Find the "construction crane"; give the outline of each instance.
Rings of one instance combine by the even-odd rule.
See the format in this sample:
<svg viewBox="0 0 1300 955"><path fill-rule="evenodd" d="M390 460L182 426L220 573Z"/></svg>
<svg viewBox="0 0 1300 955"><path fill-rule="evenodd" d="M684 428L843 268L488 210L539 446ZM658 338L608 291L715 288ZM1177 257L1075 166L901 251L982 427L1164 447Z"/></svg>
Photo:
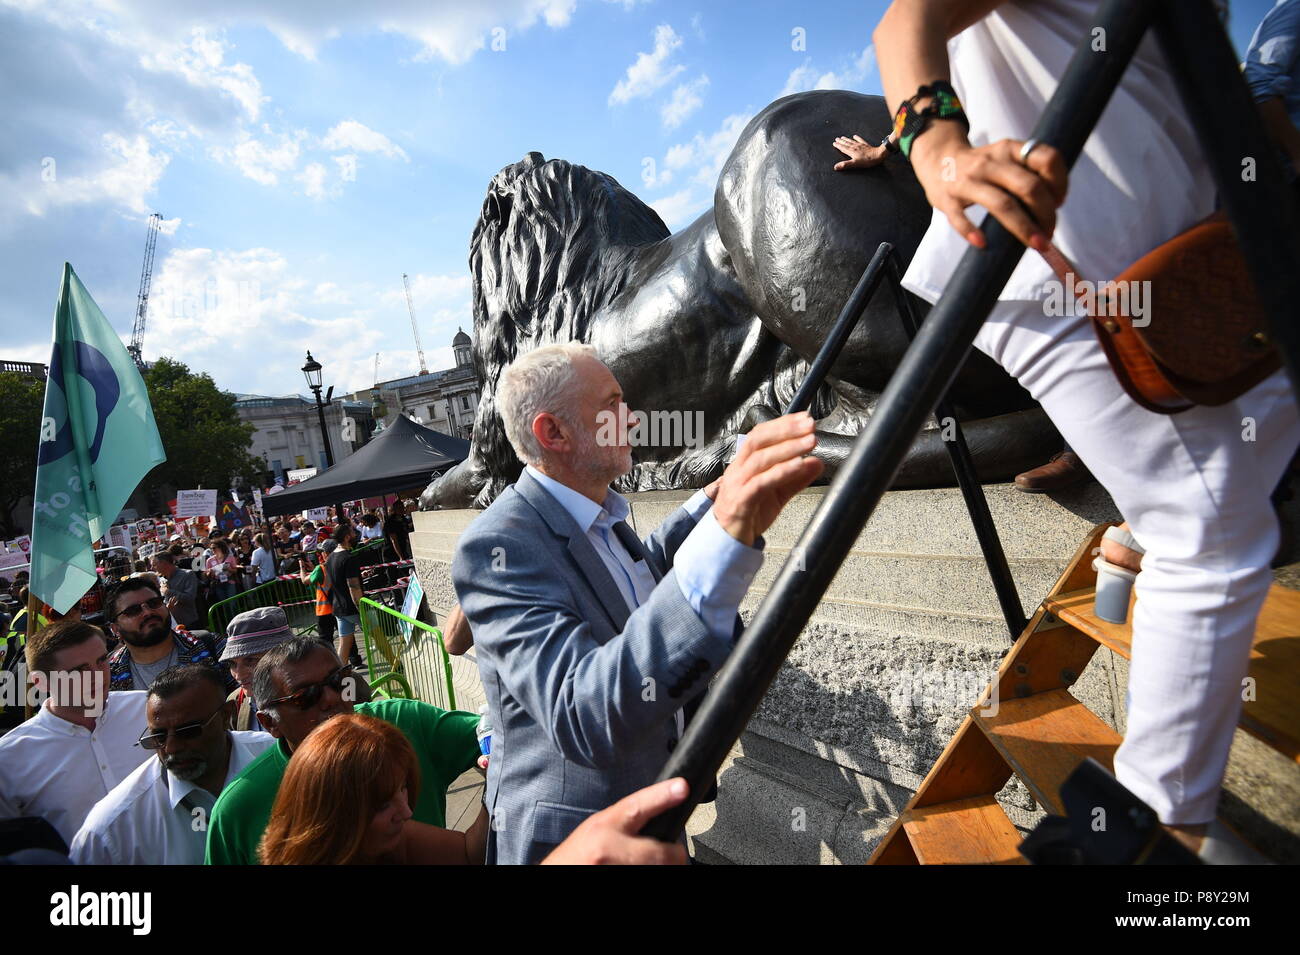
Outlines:
<svg viewBox="0 0 1300 955"><path fill-rule="evenodd" d="M428 373L426 361L418 332L418 326L414 312L408 275L404 273L403 279L410 318L419 360L419 374L424 375Z"/></svg>
<svg viewBox="0 0 1300 955"><path fill-rule="evenodd" d="M131 340L128 350L136 364L142 371L145 367L142 354L143 339L146 327L148 303L157 236L163 219L160 214L154 213L149 217L143 265Z"/></svg>

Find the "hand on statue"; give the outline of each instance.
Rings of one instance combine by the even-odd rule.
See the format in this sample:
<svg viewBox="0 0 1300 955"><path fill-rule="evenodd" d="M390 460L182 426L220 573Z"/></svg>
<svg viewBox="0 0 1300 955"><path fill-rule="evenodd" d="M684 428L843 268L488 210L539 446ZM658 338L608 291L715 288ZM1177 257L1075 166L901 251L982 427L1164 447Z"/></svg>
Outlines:
<svg viewBox="0 0 1300 955"><path fill-rule="evenodd" d="M913 142L911 163L932 207L944 214L954 229L972 245L983 249L985 242L983 233L965 216L964 209L973 204L981 205L1027 246L1043 252L1046 248L1056 224L1056 210L1065 201L1069 174L1060 152L1045 144L1036 145L1023 165L1018 156L1024 141L1007 139L981 147L971 147L960 125L951 121L937 121Z"/></svg>
<svg viewBox="0 0 1300 955"><path fill-rule="evenodd" d="M881 164L889 153L885 147L870 144L859 135L855 134L852 138L844 136L837 137L833 142L835 148L851 158L836 163L833 168L837 171L859 168L868 168Z"/></svg>
<svg viewBox="0 0 1300 955"><path fill-rule="evenodd" d="M815 421L806 411L761 423L749 432L734 459L720 478L713 511L716 521L735 539L749 546L771 525L790 498L805 488L823 472L823 461L809 454L816 447Z"/></svg>

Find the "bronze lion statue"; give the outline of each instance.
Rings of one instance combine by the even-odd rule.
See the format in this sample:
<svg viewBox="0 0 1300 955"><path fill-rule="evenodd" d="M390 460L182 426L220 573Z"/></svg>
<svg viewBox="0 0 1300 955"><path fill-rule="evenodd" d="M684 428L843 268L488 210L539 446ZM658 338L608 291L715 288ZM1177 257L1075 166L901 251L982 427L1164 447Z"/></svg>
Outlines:
<svg viewBox="0 0 1300 955"><path fill-rule="evenodd" d="M890 120L882 98L843 91L817 91L782 97L751 119L720 172L713 208L673 235L656 212L607 174L533 152L501 170L492 180L471 240L475 368L484 385L469 458L431 483L421 498L421 507L486 507L522 470L493 404L500 372L520 353L548 343L575 340L591 343L622 384L629 406L648 415L673 414L695 426L634 448L635 469L615 486L624 491L701 487L720 474L746 421L776 413L792 396L880 241L893 242L905 269L931 219L930 209L908 163L896 155L874 169L836 173L833 137L847 130L877 141L887 133ZM1060 437L1027 393L987 356L973 350L949 392L983 480L1001 480L1042 462L1060 447ZM906 349L908 340L888 289L877 292L815 399L812 411L819 422L819 453L834 474ZM921 432L896 480L895 487L949 486L955 481L937 429ZM914 298L919 315L929 307Z"/></svg>

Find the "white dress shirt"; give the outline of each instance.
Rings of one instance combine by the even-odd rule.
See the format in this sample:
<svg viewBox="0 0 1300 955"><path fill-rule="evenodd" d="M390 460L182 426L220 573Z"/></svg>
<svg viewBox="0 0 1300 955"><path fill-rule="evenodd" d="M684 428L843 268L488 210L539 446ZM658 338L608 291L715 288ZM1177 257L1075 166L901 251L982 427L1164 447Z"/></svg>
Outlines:
<svg viewBox="0 0 1300 955"><path fill-rule="evenodd" d="M157 757L140 766L93 807L71 845L70 857L77 865L203 865L208 822L217 797L206 790L165 770ZM275 740L269 733L232 731L229 765L222 789Z"/></svg>
<svg viewBox="0 0 1300 955"><path fill-rule="evenodd" d="M69 845L93 806L152 754L136 744L146 725L145 707L147 691L110 691L93 732L49 712L47 700L36 715L0 738L0 819L34 815L47 819Z"/></svg>
<svg viewBox="0 0 1300 955"><path fill-rule="evenodd" d="M675 553L673 566L680 591L713 634L730 636L740 603L762 563L762 548L746 546L723 530L710 509L712 502L701 489L682 506L698 523ZM608 569L630 611L636 610L650 595L657 583L645 562L635 560L613 531L613 524L626 519L631 509L625 497L610 488L603 506L529 465L525 469L574 518ZM683 731L684 720L680 710L675 714L679 737Z"/></svg>

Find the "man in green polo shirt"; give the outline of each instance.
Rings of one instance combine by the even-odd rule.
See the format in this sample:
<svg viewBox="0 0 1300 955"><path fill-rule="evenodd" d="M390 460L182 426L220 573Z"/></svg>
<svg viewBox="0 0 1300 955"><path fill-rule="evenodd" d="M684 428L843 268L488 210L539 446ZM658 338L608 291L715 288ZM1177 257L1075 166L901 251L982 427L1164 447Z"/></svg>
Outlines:
<svg viewBox="0 0 1300 955"><path fill-rule="evenodd" d="M354 705L355 684L334 652L313 638L297 638L272 649L259 661L254 677L254 698L259 701L258 721L279 740L227 785L214 806L209 820L205 865L258 864L257 847L267 826L280 783L291 755L315 727L336 714L361 712L394 724L407 736L418 758L421 782L419 797L412 810L414 820L445 828L446 789L455 779L477 764L480 750L476 735L478 716L465 712L449 711L415 700L389 700ZM473 827L486 833L485 817Z"/></svg>

